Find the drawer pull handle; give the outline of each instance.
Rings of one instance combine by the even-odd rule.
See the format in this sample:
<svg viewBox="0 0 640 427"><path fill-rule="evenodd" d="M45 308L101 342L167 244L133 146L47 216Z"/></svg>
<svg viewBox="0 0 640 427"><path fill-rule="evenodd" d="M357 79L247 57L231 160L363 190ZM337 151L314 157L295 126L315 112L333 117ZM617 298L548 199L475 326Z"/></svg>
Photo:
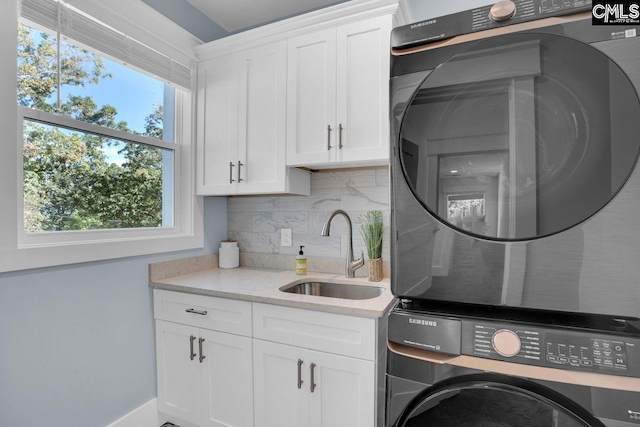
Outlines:
<svg viewBox="0 0 640 427"><path fill-rule="evenodd" d="M194 361L192 360L195 358L196 354L194 351L194 341L196 338L195 336L191 335L190 338L190 360Z"/></svg>
<svg viewBox="0 0 640 427"><path fill-rule="evenodd" d="M332 130L330 125L328 125L327 128L327 149L330 150L331 150L332 147L330 142L331 140L331 132Z"/></svg>
<svg viewBox="0 0 640 427"><path fill-rule="evenodd" d="M240 162L242 161L238 161L238 181L239 183L243 181L243 179L241 177L241 167L245 165Z"/></svg>
<svg viewBox="0 0 640 427"><path fill-rule="evenodd" d="M339 124L339 149L342 149L343 147L342 140L342 136L343 128L342 124Z"/></svg>
<svg viewBox="0 0 640 427"><path fill-rule="evenodd" d="M191 308L184 310L188 313L196 314L205 316L207 315L207 311L199 311Z"/></svg>
<svg viewBox="0 0 640 427"><path fill-rule="evenodd" d="M311 363L310 368L310 389L311 393L313 393L316 387L314 374L316 365L315 363Z"/></svg>
<svg viewBox="0 0 640 427"><path fill-rule="evenodd" d="M234 162L230 162L229 168L230 166L229 173L230 173L229 178L229 182L231 185L234 181L233 176L233 167L235 167L236 166L232 163Z"/></svg>
<svg viewBox="0 0 640 427"><path fill-rule="evenodd" d="M303 363L304 362L300 359L298 359L297 364L297 370L298 378L297 385L298 389L301 389L303 382L303 381L301 377L301 367Z"/></svg>
<svg viewBox="0 0 640 427"><path fill-rule="evenodd" d="M201 364L206 357L206 356L203 355L203 347L202 343L206 340L203 338L199 338L198 343L199 341L199 351L200 355L199 357L199 361Z"/></svg>

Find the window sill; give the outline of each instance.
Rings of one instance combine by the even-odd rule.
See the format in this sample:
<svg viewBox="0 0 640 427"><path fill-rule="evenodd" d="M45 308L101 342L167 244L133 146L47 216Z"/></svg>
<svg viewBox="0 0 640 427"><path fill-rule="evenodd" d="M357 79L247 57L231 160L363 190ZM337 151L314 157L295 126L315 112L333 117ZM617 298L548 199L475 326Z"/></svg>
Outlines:
<svg viewBox="0 0 640 427"><path fill-rule="evenodd" d="M168 236L163 236L92 242L79 242L62 245L42 245L0 250L0 273L5 272L79 263L154 254L177 251L202 248L204 244L203 233L194 234L176 234Z"/></svg>

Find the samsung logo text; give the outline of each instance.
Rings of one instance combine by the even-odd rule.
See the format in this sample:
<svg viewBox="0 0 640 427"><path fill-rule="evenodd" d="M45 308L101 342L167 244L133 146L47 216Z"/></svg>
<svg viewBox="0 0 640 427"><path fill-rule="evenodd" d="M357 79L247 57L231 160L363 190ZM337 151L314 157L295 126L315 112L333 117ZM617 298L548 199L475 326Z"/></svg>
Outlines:
<svg viewBox="0 0 640 427"><path fill-rule="evenodd" d="M428 320L420 319L409 318L409 324L415 324L424 326L435 327L437 326L437 321Z"/></svg>

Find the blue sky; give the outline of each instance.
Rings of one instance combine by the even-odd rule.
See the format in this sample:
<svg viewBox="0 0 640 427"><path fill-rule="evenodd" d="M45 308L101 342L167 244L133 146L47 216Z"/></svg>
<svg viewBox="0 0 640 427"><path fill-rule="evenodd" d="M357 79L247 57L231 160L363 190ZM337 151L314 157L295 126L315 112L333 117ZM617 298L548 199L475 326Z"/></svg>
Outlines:
<svg viewBox="0 0 640 427"><path fill-rule="evenodd" d="M144 119L152 112L155 105L163 103L163 83L112 61L103 58L106 72L113 74L113 78L102 79L99 84L93 84L82 87L62 87L62 97L63 103L69 93L76 95L89 96L100 106L109 104L115 106L118 112L117 119L126 121L131 129L140 133L144 132Z"/></svg>
<svg viewBox="0 0 640 427"><path fill-rule="evenodd" d="M82 87L62 87L62 100L64 101L69 93L76 95L89 96L94 100L99 107L109 104L115 107L118 113L115 119L126 121L130 129L140 133L144 132L144 120L153 110L155 105L162 104L164 87L163 83L103 57L106 72L113 74L113 78L102 79L99 84L95 84ZM122 164L124 157L117 153L124 146L120 143L118 146L106 147L104 149L112 163Z"/></svg>
<svg viewBox="0 0 640 427"><path fill-rule="evenodd" d="M155 106L163 103L164 84L159 81L103 57L103 62L105 66L105 73L111 73L114 77L101 79L98 84L90 84L84 87L72 86L63 86L61 90L61 99L63 103L70 94L90 97L95 101L99 108L105 105L113 105L117 111L116 121L126 121L129 128L136 132L144 133L145 119L153 110ZM105 151L111 161L120 164L125 159L116 152L123 147L121 146L105 147ZM36 29L32 34L35 44L40 44L42 37Z"/></svg>

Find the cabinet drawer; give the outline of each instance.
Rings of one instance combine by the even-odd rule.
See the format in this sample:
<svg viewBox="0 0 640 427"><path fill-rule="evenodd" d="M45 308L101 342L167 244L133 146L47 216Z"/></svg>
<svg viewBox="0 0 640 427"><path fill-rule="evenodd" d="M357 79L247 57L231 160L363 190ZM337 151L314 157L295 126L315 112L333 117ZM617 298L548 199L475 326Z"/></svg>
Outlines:
<svg viewBox="0 0 640 427"><path fill-rule="evenodd" d="M369 360L375 360L376 336L376 320L371 318L364 318L271 305L253 303L253 333L256 338L337 354Z"/></svg>
<svg viewBox="0 0 640 427"><path fill-rule="evenodd" d="M251 302L175 292L154 289L154 318L194 326L207 329L251 337Z"/></svg>

